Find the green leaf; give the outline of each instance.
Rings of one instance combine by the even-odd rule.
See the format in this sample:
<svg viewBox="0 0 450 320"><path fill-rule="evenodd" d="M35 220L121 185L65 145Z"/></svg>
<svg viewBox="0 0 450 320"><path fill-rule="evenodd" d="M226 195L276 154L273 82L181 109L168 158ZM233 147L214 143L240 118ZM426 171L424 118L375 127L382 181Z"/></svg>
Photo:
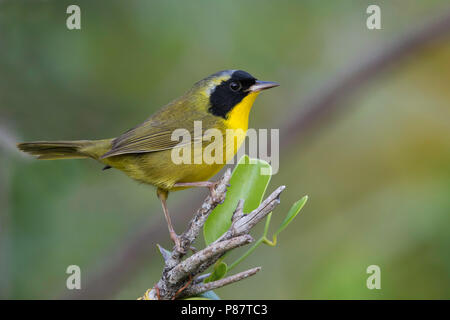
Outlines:
<svg viewBox="0 0 450 320"><path fill-rule="evenodd" d="M245 154L239 161L233 171L226 197L225 202L215 208L208 218L204 226L204 237L207 245L213 242L229 229L231 225L231 219L239 200L241 199L245 200L244 205L244 213L248 213L257 208L263 199L267 187L271 177L271 166L265 161L257 159L251 159Z"/></svg>
<svg viewBox="0 0 450 320"><path fill-rule="evenodd" d="M227 266L227 264L221 261L217 261L219 262L215 264L214 269L210 276L206 279L203 281L206 283L211 282L222 279L226 274L228 269Z"/></svg>
<svg viewBox="0 0 450 320"><path fill-rule="evenodd" d="M309 196L305 196L299 200L293 204L293 205L289 211L285 218L276 232L275 231L274 237L276 240L277 235L287 227L290 223L297 215L303 207L307 201Z"/></svg>

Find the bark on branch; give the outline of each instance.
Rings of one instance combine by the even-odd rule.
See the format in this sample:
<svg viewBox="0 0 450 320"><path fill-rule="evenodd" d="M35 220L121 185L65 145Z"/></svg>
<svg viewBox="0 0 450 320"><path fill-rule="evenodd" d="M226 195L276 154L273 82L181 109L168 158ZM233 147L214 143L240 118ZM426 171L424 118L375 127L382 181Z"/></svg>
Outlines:
<svg viewBox="0 0 450 320"><path fill-rule="evenodd" d="M168 252L160 247L165 263L161 278L155 286L147 291L140 299L147 300L153 300L162 299L166 300L197 295L244 279L257 273L262 268L258 267L212 282L202 283L208 275L201 274L227 252L241 246L251 243L253 239L249 234L250 230L279 204L279 197L285 187L281 186L262 202L259 207L248 214L243 214L243 199L239 202L233 215L230 229L214 242L201 250L184 259L187 253L198 236L209 215L216 206L225 200L226 191L231 175L229 168L218 182L212 195L207 197L190 222L187 229L181 236L181 251L174 248L172 252Z"/></svg>

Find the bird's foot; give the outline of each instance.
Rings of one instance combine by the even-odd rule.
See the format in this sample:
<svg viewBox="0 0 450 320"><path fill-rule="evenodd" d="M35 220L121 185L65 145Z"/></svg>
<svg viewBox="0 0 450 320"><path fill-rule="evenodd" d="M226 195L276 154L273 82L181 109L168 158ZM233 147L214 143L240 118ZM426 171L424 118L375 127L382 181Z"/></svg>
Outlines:
<svg viewBox="0 0 450 320"><path fill-rule="evenodd" d="M185 253L185 250L182 248L181 243L180 236L179 236L174 232L170 232L170 236L175 245L174 246L174 250L181 253Z"/></svg>
<svg viewBox="0 0 450 320"><path fill-rule="evenodd" d="M209 188L211 198L215 201L218 202L222 202L221 198L220 200L219 197L219 196L215 189L219 183L219 181L214 181L216 182L209 182L207 187Z"/></svg>

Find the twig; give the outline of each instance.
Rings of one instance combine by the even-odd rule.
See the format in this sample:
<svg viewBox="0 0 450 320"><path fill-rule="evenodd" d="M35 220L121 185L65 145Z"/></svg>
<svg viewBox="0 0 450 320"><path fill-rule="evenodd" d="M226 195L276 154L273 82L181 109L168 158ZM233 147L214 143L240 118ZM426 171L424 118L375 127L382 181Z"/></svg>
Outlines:
<svg viewBox="0 0 450 320"><path fill-rule="evenodd" d="M237 237L212 244L201 251L193 255L176 266L168 273L166 281L172 284L176 284L188 274L193 273L197 273L200 267L208 267L206 264L212 265L218 258L228 251L249 243L253 241L252 236L247 235Z"/></svg>
<svg viewBox="0 0 450 320"><path fill-rule="evenodd" d="M230 228L224 235L219 238L216 242L223 241L230 238L247 233L251 229L260 221L268 215L280 202L279 198L281 193L285 188L285 186L280 186L268 197L260 204L258 208L254 210L250 213L244 216L242 209L244 204L240 202L233 216L232 224Z"/></svg>
<svg viewBox="0 0 450 320"><path fill-rule="evenodd" d="M240 281L255 274L261 270L261 267L256 267L251 269L250 269L222 279L208 283L204 283L193 285L188 288L181 293L178 297L180 298L192 296L196 295L212 290L222 287L226 285Z"/></svg>
<svg viewBox="0 0 450 320"><path fill-rule="evenodd" d="M208 216L217 205L225 199L226 189L232 173L228 169L214 190L215 197L208 196L189 224L188 228L182 235L181 250L173 249L171 253L159 247L165 261L165 266L161 278L155 286L146 292L142 299L147 300L165 299L166 300L194 295L245 279L259 271L259 267L239 273L235 275L206 284L202 283L207 275L199 275L229 251L252 242L253 238L249 234L250 230L279 204L279 195L285 189L284 185L278 188L254 210L248 214L243 214L243 200L239 201L233 216L230 228L222 237L198 252L183 260L186 253L198 236Z"/></svg>

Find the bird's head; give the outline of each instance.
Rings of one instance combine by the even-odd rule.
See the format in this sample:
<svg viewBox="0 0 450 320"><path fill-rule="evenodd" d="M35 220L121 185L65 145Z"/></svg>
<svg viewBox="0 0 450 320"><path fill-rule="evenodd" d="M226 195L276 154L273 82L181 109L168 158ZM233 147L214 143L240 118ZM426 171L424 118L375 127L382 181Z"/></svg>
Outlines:
<svg viewBox="0 0 450 320"><path fill-rule="evenodd" d="M209 100L208 111L213 115L228 119L230 112L239 105L249 111L257 95L262 91L271 88L279 86L279 84L275 82L262 81L258 80L247 72L240 70L224 70L211 75L195 84L193 90L197 93L202 95Z"/></svg>

